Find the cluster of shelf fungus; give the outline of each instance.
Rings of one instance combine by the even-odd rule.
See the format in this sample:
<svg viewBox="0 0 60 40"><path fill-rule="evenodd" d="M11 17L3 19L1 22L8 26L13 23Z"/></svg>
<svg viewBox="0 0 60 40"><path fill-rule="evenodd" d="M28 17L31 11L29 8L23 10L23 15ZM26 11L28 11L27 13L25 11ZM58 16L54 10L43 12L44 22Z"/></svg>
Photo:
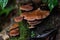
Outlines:
<svg viewBox="0 0 60 40"><path fill-rule="evenodd" d="M3 32L2 30L2 33L0 33L1 34L0 36L2 36L4 40L8 39L10 36L15 36L19 35L19 30L18 25L19 27L18 22L19 22L23 20L23 19L28 21L26 22L31 26L29 27L30 29L35 27L33 26L36 25L42 22L43 21L39 21L49 16L50 12L45 10L40 10L42 9L38 8L36 10L30 11L34 8L31 6L30 7L31 4L28 5L24 5L20 6L20 10L23 10L25 12L22 12L20 16L14 18L14 21L17 23L15 23L11 26L9 30L10 30L8 34L10 35L5 34L7 33L3 34L8 36L5 36L2 35L5 31Z"/></svg>

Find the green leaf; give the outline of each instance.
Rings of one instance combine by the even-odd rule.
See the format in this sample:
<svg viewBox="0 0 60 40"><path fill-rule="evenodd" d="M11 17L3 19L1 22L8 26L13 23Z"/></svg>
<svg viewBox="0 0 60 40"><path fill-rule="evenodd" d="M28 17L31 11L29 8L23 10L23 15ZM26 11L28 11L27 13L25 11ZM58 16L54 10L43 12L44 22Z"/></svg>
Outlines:
<svg viewBox="0 0 60 40"><path fill-rule="evenodd" d="M0 6L3 10L4 9L8 2L8 0L0 0Z"/></svg>
<svg viewBox="0 0 60 40"><path fill-rule="evenodd" d="M11 7L5 8L4 9L0 11L0 17L2 14L6 14L6 17L8 15L10 11L14 9L14 7L12 5Z"/></svg>
<svg viewBox="0 0 60 40"><path fill-rule="evenodd" d="M50 10L51 12L53 8L58 4L58 0L48 0L48 6Z"/></svg>
<svg viewBox="0 0 60 40"><path fill-rule="evenodd" d="M43 3L47 3L50 10L51 12L53 8L58 4L58 0L42 0Z"/></svg>
<svg viewBox="0 0 60 40"><path fill-rule="evenodd" d="M35 34L33 30L31 33L31 36L32 38L35 37Z"/></svg>

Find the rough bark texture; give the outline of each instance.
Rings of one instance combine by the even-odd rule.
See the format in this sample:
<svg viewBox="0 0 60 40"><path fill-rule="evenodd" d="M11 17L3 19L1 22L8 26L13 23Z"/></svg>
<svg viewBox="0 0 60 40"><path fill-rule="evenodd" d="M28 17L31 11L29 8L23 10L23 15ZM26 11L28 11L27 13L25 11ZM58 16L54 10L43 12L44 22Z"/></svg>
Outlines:
<svg viewBox="0 0 60 40"><path fill-rule="evenodd" d="M59 25L59 31L58 31L58 34L56 40L60 40L60 25ZM59 14L57 16L59 15L59 17L60 17L60 0L57 1L59 2L59 10L58 11L59 11ZM60 19L60 18L59 19Z"/></svg>

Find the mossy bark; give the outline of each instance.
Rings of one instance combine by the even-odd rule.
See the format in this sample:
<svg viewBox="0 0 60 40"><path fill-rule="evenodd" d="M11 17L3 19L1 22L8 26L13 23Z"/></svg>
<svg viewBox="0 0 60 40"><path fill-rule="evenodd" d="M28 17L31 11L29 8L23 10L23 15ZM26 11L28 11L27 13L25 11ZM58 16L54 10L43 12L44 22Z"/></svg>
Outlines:
<svg viewBox="0 0 60 40"><path fill-rule="evenodd" d="M23 21L19 23L20 25L19 29L20 27L20 40L27 40L29 38L29 34L28 23L27 25L26 21Z"/></svg>

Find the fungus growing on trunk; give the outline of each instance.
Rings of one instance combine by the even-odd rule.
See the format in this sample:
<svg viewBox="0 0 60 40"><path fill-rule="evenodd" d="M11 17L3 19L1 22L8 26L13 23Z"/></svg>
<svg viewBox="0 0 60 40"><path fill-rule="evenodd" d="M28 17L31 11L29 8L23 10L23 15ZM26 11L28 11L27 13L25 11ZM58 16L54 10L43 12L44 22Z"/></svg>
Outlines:
<svg viewBox="0 0 60 40"><path fill-rule="evenodd" d="M10 28L9 31L10 29L9 34L11 36L15 36L19 35L19 28L17 27L19 27L18 23L14 23Z"/></svg>
<svg viewBox="0 0 60 40"><path fill-rule="evenodd" d="M21 17L21 19L17 19L17 18L15 19L16 21L20 20L21 21L23 19L27 20L27 22L31 25L36 25L40 23L41 23L41 20L47 17L47 15L48 17L50 13L49 12L49 11L40 10L40 8L38 8L38 9L31 12L25 12L21 14L18 18L19 18ZM40 21L38 21L39 19Z"/></svg>
<svg viewBox="0 0 60 40"><path fill-rule="evenodd" d="M20 8L20 10L27 11L29 11L33 9L33 7L29 4L25 5L22 5Z"/></svg>

